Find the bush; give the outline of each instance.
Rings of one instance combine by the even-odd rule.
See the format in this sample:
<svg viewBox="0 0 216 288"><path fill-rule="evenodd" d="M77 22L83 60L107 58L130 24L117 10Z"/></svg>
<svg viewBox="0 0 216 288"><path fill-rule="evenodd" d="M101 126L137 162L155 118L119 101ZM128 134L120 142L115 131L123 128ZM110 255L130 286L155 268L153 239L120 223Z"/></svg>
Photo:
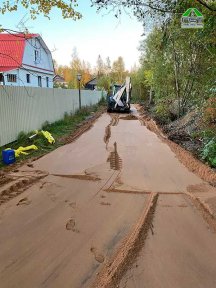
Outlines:
<svg viewBox="0 0 216 288"><path fill-rule="evenodd" d="M28 136L26 135L28 134L22 131L18 134L17 141L18 142L20 142L25 141Z"/></svg>
<svg viewBox="0 0 216 288"><path fill-rule="evenodd" d="M207 143L205 144L203 149L202 150L202 155L201 155L203 160L206 160L212 167L216 167L216 138L214 138L205 142Z"/></svg>
<svg viewBox="0 0 216 288"><path fill-rule="evenodd" d="M204 108L204 121L209 124L214 123L216 123L216 99L215 97L213 98L209 98Z"/></svg>
<svg viewBox="0 0 216 288"><path fill-rule="evenodd" d="M170 115L169 106L168 104L164 102L161 102L156 105L155 113L156 115L156 119L161 123L165 123L163 124L170 122Z"/></svg>

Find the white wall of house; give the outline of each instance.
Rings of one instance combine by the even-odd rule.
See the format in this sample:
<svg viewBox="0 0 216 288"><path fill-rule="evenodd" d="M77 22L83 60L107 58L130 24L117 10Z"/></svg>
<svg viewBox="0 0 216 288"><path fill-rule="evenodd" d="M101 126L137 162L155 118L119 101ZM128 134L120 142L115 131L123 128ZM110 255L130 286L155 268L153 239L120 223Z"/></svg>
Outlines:
<svg viewBox="0 0 216 288"><path fill-rule="evenodd" d="M52 88L53 88L53 75L51 74L42 73L28 69L24 69L20 68L21 69L18 69L6 72L2 75L4 75L5 85L10 86L18 86L33 87ZM16 75L16 82L11 82L11 77L12 79L14 78L10 75ZM41 87L40 85L38 77L41 77ZM29 76L26 75L28 74Z"/></svg>
<svg viewBox="0 0 216 288"><path fill-rule="evenodd" d="M44 73L53 74L54 74L53 64L52 59L51 53L46 46L41 37L37 38L35 38L27 40L26 39L26 43L23 58L23 66L29 69L30 68L37 71L41 70L41 72L44 71Z"/></svg>
<svg viewBox="0 0 216 288"><path fill-rule="evenodd" d="M3 73L5 82L5 85L10 86L19 86L34 87L53 88L53 83L54 71L51 53L46 46L41 37L38 38L28 39L27 38L24 52L22 64L22 68L17 69L9 71ZM26 75L29 74L29 76Z"/></svg>

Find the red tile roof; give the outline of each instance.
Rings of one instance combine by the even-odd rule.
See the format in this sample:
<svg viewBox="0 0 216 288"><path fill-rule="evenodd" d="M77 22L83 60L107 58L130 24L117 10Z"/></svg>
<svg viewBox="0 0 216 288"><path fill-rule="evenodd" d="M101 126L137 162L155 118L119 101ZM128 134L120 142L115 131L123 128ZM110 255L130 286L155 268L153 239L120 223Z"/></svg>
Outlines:
<svg viewBox="0 0 216 288"><path fill-rule="evenodd" d="M21 67L22 63L23 56L26 40L26 39L30 39L35 37L39 35L35 34L12 34L0 33L0 72L3 72L12 70Z"/></svg>

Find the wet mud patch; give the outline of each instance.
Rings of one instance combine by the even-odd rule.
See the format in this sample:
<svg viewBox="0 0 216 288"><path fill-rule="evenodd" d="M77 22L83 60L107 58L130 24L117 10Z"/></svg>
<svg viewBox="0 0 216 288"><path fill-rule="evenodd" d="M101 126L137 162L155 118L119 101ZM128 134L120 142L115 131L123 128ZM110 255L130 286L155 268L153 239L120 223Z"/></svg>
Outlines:
<svg viewBox="0 0 216 288"><path fill-rule="evenodd" d="M138 118L134 115L130 114L132 115L128 115L124 117L120 117L121 120L138 120Z"/></svg>
<svg viewBox="0 0 216 288"><path fill-rule="evenodd" d="M110 168L113 170L121 170L122 166L122 160L119 155L117 149L117 144L115 141L114 146L114 151L112 152L110 152L110 154L107 160L107 162L110 162Z"/></svg>
<svg viewBox="0 0 216 288"><path fill-rule="evenodd" d="M105 129L104 142L106 145L107 146L109 142L111 135L111 130L110 123Z"/></svg>
<svg viewBox="0 0 216 288"><path fill-rule="evenodd" d="M140 195L138 194L143 195L150 194L153 192L149 191L142 191L130 190L126 190L122 189L122 190L120 189L110 188L108 189L104 189L105 192L110 193L116 193L131 194L135 194Z"/></svg>
<svg viewBox="0 0 216 288"><path fill-rule="evenodd" d="M103 263L105 259L105 256L104 258L103 254L100 253L97 248L93 247L91 247L90 250L94 256L96 261L99 263Z"/></svg>
<svg viewBox="0 0 216 288"><path fill-rule="evenodd" d="M65 178L74 179L89 181L93 181L94 182L102 180L99 177L91 175L86 174L82 175L83 174L78 175L80 174L74 175L68 175L56 174L52 174L53 176Z"/></svg>
<svg viewBox="0 0 216 288"><path fill-rule="evenodd" d="M119 122L119 115L117 114L109 114L111 118L111 120L110 125L113 126L117 126Z"/></svg>
<svg viewBox="0 0 216 288"><path fill-rule="evenodd" d="M34 165L32 163L28 163L27 166L31 168L34 168Z"/></svg>

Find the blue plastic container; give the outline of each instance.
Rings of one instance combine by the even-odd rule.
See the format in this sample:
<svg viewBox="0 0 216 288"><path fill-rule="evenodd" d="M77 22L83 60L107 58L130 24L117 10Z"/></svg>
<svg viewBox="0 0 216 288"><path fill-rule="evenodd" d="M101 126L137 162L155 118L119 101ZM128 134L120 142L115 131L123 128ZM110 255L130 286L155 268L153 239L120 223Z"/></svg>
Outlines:
<svg viewBox="0 0 216 288"><path fill-rule="evenodd" d="M9 150L3 150L2 153L2 159L4 163L4 164L8 165L14 163L16 160L15 155L15 151L11 149Z"/></svg>

